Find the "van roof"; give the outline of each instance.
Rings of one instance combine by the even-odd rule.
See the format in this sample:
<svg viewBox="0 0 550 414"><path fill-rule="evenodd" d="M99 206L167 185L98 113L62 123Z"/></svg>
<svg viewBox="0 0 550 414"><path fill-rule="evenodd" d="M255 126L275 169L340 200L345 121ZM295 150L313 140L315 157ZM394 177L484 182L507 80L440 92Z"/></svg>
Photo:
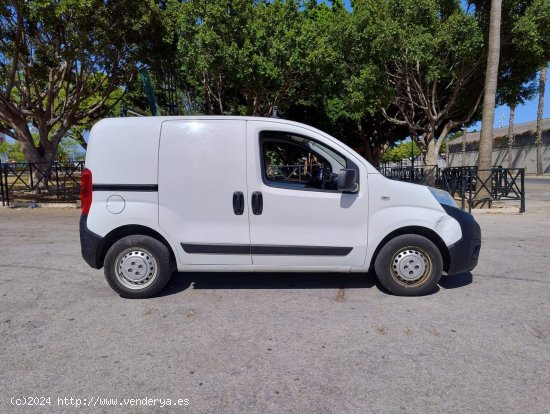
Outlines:
<svg viewBox="0 0 550 414"><path fill-rule="evenodd" d="M135 120L138 122L153 123L159 124L166 121L183 120L234 120L255 121L276 122L305 127L309 129L317 129L311 126L282 118L266 117L244 116L214 115L189 115L185 116L147 116L125 117L120 117L104 118L96 123L111 123L115 124L119 122L126 122L130 119Z"/></svg>

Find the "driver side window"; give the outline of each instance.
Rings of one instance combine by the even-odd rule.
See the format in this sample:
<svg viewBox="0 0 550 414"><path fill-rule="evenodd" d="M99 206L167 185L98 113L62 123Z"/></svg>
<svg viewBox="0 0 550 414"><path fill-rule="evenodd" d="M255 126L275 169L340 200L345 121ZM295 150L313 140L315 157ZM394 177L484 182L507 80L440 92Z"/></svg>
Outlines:
<svg viewBox="0 0 550 414"><path fill-rule="evenodd" d="M336 174L333 174L331 162L324 156L314 150L316 143L304 137L280 132L262 132L260 136L260 143L264 183L271 186L307 190L336 190Z"/></svg>

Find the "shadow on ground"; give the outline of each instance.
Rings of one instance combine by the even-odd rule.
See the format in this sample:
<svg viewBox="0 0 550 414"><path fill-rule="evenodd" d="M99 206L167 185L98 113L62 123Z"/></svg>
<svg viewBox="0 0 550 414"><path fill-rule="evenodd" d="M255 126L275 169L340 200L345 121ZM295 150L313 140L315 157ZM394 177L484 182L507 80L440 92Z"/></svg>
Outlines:
<svg viewBox="0 0 550 414"><path fill-rule="evenodd" d="M215 273L211 272L205 273L195 272L197 273L174 273L167 287L158 296L166 296L176 294L187 289L192 285L194 289L322 289L333 288L337 289L344 288L371 288L377 284L376 277L372 274L318 273L243 273L223 272Z"/></svg>
<svg viewBox="0 0 550 414"><path fill-rule="evenodd" d="M351 289L371 288L375 286L381 291L386 292L384 288L379 284L374 274L316 273L264 273L260 272L252 273L217 272L192 272L188 273L174 273L168 285L158 296L168 296L180 293L192 286L196 289L269 289L338 289L342 288ZM473 279L470 271L449 277L443 275L439 284L430 294L437 293L440 288L447 289L454 289L463 287L472 283Z"/></svg>
<svg viewBox="0 0 550 414"><path fill-rule="evenodd" d="M445 289L454 289L463 287L473 283L473 277L471 271L451 276L443 276L439 282L439 286Z"/></svg>

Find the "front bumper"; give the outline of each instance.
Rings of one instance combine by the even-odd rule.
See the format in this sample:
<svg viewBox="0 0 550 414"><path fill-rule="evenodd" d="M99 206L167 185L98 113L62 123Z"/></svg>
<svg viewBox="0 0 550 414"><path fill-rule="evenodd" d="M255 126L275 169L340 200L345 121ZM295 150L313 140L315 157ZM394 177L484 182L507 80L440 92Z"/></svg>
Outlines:
<svg viewBox="0 0 550 414"><path fill-rule="evenodd" d="M472 215L458 208L445 205L442 205L448 215L457 220L461 227L462 233L462 238L457 242L448 247L449 253L449 263L447 271L448 276L472 270L477 266L478 262L481 244L481 228Z"/></svg>
<svg viewBox="0 0 550 414"><path fill-rule="evenodd" d="M99 254L103 238L91 231L87 227L87 215L82 214L80 220L80 234L81 250L82 256L88 265L99 270L103 265L99 259Z"/></svg>

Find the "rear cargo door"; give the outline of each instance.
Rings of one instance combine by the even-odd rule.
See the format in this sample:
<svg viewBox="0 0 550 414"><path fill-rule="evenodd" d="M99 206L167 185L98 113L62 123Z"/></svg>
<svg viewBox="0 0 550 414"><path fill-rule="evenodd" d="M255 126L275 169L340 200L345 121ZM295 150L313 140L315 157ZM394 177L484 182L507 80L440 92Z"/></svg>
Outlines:
<svg viewBox="0 0 550 414"><path fill-rule="evenodd" d="M251 264L247 186L246 179L246 121L234 120L212 120L199 119L166 121L162 124L159 154L159 221L161 228L180 244L179 255L183 264L225 264L240 265Z"/></svg>

